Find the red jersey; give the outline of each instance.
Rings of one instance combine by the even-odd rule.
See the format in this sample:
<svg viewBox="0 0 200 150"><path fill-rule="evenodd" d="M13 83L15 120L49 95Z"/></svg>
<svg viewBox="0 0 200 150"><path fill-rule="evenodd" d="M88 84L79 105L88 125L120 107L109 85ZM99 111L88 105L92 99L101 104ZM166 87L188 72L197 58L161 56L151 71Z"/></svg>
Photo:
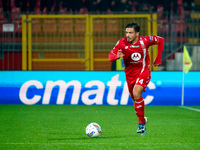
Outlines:
<svg viewBox="0 0 200 150"><path fill-rule="evenodd" d="M117 43L110 53L109 56L109 60L112 61L116 60L117 58L117 51L121 49L124 55L123 58L125 66L125 72L127 80L129 80L129 81L137 78L140 74L146 70L146 71L150 71L150 65L149 50L149 46L157 44L159 44L159 39L161 38L164 42L163 38L159 37L160 36L139 36L137 42L133 44L133 43L128 42L126 37L121 38ZM162 44L159 49L158 47L158 53L155 63L158 64L161 62L161 56L163 48L164 43L163 41Z"/></svg>

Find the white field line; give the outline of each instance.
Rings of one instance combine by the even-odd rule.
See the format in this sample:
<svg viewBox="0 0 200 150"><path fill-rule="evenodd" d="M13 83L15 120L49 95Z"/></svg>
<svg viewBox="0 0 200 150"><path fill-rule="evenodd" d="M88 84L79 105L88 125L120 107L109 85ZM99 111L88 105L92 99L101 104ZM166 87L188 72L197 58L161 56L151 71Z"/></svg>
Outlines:
<svg viewBox="0 0 200 150"><path fill-rule="evenodd" d="M1 146L1 144L6 145L89 145L98 144L96 143L0 143ZM157 145L200 145L200 143L152 143L150 144ZM149 145L149 143L113 143L114 145L118 144L116 145L139 145L137 144L142 145ZM97 143L101 145L107 145L112 143Z"/></svg>
<svg viewBox="0 0 200 150"><path fill-rule="evenodd" d="M197 109L189 107L181 106L181 108L187 109L195 111L200 112L200 109Z"/></svg>

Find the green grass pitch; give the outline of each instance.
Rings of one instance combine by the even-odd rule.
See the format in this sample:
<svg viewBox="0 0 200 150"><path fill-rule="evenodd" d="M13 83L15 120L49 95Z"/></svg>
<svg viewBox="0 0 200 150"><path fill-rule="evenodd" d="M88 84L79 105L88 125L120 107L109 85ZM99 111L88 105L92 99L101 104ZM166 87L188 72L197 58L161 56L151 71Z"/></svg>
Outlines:
<svg viewBox="0 0 200 150"><path fill-rule="evenodd" d="M34 105L30 106L24 105L0 105L0 150L25 150L30 149L34 150L39 149L49 150L56 149L93 149L97 150L102 149L126 150L131 149L179 149L183 150L185 149L192 150L190 149L200 150L200 112L186 109L176 106L145 106L145 113L148 118L147 129L147 133L144 137L136 133L137 127L137 119L133 106L78 106L56 105ZM102 127L102 134L97 138L89 138L85 133L86 126L92 122L96 122ZM191 107L200 110L200 106Z"/></svg>

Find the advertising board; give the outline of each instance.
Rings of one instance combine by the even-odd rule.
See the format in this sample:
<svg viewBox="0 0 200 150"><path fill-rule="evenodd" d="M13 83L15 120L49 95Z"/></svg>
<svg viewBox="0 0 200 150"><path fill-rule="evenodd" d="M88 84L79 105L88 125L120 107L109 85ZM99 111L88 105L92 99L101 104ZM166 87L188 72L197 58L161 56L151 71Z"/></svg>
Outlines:
<svg viewBox="0 0 200 150"><path fill-rule="evenodd" d="M23 104L30 105L39 104L48 105L52 104L65 105L134 105L129 95L124 72L122 71L0 71L0 104ZM148 86L146 92L143 93L143 97L146 105L181 105L182 93L182 72L157 72L152 72L151 81ZM198 94L200 91L200 72L190 72L185 74L184 87L184 105L200 105L200 95Z"/></svg>

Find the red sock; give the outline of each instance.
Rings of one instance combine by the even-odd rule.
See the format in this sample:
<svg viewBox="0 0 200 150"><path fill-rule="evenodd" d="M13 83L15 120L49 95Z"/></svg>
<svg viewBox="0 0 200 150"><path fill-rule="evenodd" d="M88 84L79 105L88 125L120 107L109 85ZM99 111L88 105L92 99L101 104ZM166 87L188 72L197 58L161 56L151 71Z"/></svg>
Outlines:
<svg viewBox="0 0 200 150"><path fill-rule="evenodd" d="M135 109L136 115L137 115L139 120L138 123L143 123L144 124L145 123L144 114L144 101L142 96L141 98L137 99L135 99L134 107Z"/></svg>

